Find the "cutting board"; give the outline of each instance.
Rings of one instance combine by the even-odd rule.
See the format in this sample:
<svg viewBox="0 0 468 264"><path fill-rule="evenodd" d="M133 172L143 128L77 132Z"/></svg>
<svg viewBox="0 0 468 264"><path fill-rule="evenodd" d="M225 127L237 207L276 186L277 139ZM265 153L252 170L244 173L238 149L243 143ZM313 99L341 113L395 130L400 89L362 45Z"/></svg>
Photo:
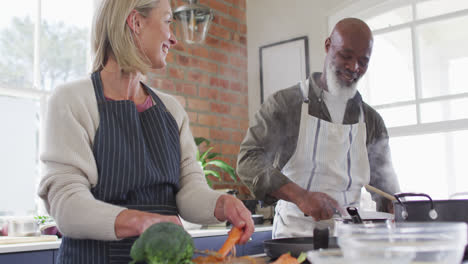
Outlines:
<svg viewBox="0 0 468 264"><path fill-rule="evenodd" d="M54 241L58 240L58 237L54 235L41 235L41 236L21 237L4 236L0 236L0 245L13 244L22 243L26 243L47 242Z"/></svg>

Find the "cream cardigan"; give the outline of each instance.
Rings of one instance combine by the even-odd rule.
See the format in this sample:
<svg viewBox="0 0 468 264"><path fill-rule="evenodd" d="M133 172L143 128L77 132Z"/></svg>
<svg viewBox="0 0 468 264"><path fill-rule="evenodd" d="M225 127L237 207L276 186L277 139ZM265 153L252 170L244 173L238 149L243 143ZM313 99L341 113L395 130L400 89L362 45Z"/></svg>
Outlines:
<svg viewBox="0 0 468 264"><path fill-rule="evenodd" d="M83 239L110 240L116 240L114 225L117 215L126 208L114 205L95 199L90 191L98 182L97 166L93 154L93 143L96 131L99 125L99 114L92 80L88 78L63 85L57 88L48 100L48 106L40 145L41 175L42 176L39 188L39 196L44 200L47 210L54 218L61 232L68 237ZM221 193L213 190L207 185L203 172L195 158L196 147L189 126L188 115L175 98L152 88L165 105L176 121L179 128L181 151L180 178L180 189L176 196L177 206L181 217L190 222L206 224L218 222L214 215L215 203Z"/></svg>

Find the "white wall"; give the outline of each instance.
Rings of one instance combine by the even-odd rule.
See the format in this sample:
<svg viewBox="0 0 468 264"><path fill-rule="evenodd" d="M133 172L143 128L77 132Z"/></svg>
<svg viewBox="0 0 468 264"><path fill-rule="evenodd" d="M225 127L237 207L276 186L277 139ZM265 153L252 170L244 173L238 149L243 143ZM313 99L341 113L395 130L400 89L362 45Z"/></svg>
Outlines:
<svg viewBox="0 0 468 264"><path fill-rule="evenodd" d="M260 103L259 53L259 47L265 45L292 38L307 35L309 40L309 48L310 72L322 71L324 55L324 42L328 34L328 15L348 5L351 0L247 0L247 21L248 71L249 103L249 117L252 121L254 113L259 109Z"/></svg>

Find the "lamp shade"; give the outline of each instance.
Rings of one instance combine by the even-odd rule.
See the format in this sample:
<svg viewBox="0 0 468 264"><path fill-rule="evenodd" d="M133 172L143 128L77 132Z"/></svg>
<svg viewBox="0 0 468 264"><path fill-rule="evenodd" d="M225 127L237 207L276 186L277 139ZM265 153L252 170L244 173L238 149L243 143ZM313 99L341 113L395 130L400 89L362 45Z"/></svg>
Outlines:
<svg viewBox="0 0 468 264"><path fill-rule="evenodd" d="M188 0L189 4L177 8L174 12L174 18L178 23L178 29L181 33L183 41L189 44L200 44L204 42L207 33L213 16L212 11L208 7L198 4L196 0Z"/></svg>

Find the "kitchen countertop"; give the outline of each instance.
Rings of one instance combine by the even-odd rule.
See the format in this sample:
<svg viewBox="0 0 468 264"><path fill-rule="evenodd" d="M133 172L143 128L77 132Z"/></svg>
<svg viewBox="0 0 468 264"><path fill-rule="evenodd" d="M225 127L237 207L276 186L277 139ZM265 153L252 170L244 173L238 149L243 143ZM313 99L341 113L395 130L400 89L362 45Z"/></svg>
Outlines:
<svg viewBox="0 0 468 264"><path fill-rule="evenodd" d="M43 250L52 250L60 248L61 239L56 241L50 242L24 243L12 244L4 245L0 245L0 254L20 252L36 251ZM204 237L226 235L230 231L230 227L215 226L213 227L205 227L201 229L187 230L190 235L195 238L200 237ZM255 232L269 231L273 229L271 223L266 225L255 225Z"/></svg>

